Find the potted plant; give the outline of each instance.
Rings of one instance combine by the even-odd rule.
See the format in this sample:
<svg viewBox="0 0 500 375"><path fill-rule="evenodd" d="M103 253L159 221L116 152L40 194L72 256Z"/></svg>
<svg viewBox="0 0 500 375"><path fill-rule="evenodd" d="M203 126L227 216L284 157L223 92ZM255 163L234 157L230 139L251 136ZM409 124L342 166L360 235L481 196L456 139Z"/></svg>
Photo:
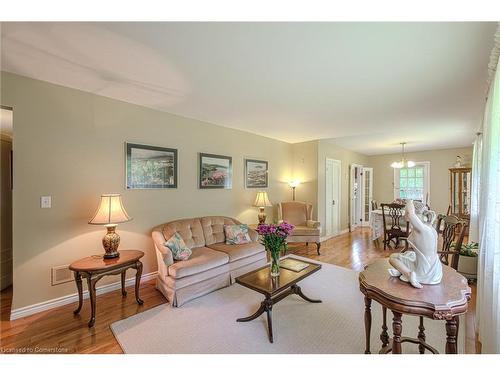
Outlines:
<svg viewBox="0 0 500 375"><path fill-rule="evenodd" d="M287 244L286 239L290 234L295 226L286 222L282 222L279 224L258 224L257 231L260 236L260 242L270 254L271 261L270 264L270 272L273 277L279 276L280 270L279 263L281 250L287 251Z"/></svg>
<svg viewBox="0 0 500 375"><path fill-rule="evenodd" d="M468 244L463 244L459 252L459 256L458 271L468 279L477 279L477 265L479 248L479 244L475 242L472 242ZM451 247L455 248L457 244L453 243Z"/></svg>

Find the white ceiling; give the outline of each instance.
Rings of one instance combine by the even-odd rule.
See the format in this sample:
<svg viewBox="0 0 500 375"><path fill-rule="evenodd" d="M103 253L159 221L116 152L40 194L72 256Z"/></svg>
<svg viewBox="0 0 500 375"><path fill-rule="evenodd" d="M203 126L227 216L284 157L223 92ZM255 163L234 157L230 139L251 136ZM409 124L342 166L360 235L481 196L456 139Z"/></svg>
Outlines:
<svg viewBox="0 0 500 375"><path fill-rule="evenodd" d="M497 23L2 23L2 69L11 72L193 118L290 142L324 139L365 154L399 152L399 142L407 141L409 151L470 145L481 120L486 89L487 65Z"/></svg>

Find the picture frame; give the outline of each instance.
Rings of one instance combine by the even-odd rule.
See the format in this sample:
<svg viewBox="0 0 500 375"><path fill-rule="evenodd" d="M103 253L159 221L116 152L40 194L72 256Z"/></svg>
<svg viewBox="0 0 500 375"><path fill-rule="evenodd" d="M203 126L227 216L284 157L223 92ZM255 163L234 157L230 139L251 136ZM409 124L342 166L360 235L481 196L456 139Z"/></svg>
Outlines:
<svg viewBox="0 0 500 375"><path fill-rule="evenodd" d="M269 174L268 165L268 161L263 160L249 159L245 159L245 188L268 188Z"/></svg>
<svg viewBox="0 0 500 375"><path fill-rule="evenodd" d="M177 149L126 142L125 147L126 171L126 189L162 189L177 188L178 184L178 153Z"/></svg>
<svg viewBox="0 0 500 375"><path fill-rule="evenodd" d="M204 153L199 153L199 183L198 185L200 189L232 189L232 157L228 156Z"/></svg>

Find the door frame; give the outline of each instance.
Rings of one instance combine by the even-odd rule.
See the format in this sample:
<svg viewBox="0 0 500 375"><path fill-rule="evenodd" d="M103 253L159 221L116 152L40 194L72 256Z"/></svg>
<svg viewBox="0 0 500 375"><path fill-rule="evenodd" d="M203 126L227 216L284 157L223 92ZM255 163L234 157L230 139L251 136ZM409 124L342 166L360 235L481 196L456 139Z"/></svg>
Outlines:
<svg viewBox="0 0 500 375"><path fill-rule="evenodd" d="M362 170L363 170L362 187L363 192L361 201L362 213L362 226L369 226L370 224L371 212L371 200L373 200L373 167L364 167L363 165ZM368 221L365 220L365 208L366 204L365 199L365 172L368 170L370 173L370 191L369 195L370 199L370 202L368 202Z"/></svg>
<svg viewBox="0 0 500 375"><path fill-rule="evenodd" d="M342 164L340 160L326 157L325 162L325 236L330 237L340 234L341 230L341 213L342 191L342 185L341 181L342 175ZM327 197L328 181L326 174L328 162L332 162L332 166L336 164L338 167L338 178L336 184L333 178L333 186L338 188L338 192L336 201L335 208L337 215L337 219L336 228L330 227L332 228L328 228L326 220L327 215L327 211L329 208ZM333 196L335 196L334 189L332 189L333 193ZM333 211L332 213L332 224L333 222ZM327 232L331 229L331 233Z"/></svg>
<svg viewBox="0 0 500 375"><path fill-rule="evenodd" d="M354 200L353 196L354 186L354 176L353 172L354 168L361 169L361 173L364 165L353 163L349 167L349 231L352 231L359 226L362 225L362 221L358 222L353 216L354 212L353 205ZM358 192L361 191L360 207L362 211L362 192L363 178L359 179L360 183L358 187ZM362 212L360 212L361 218L362 220Z"/></svg>

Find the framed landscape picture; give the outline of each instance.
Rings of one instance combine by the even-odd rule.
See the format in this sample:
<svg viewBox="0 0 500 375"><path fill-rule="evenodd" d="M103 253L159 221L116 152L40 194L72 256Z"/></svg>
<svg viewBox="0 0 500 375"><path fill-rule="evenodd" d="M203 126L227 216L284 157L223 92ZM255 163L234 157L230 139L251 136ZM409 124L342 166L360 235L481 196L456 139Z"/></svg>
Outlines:
<svg viewBox="0 0 500 375"><path fill-rule="evenodd" d="M210 189L214 188L229 189L232 187L232 158L228 156L215 155L211 154L199 153L199 189Z"/></svg>
<svg viewBox="0 0 500 375"><path fill-rule="evenodd" d="M154 189L177 188L177 176L178 172L177 168L178 162L177 153L177 149L173 149L161 147L129 143L126 143L126 185L127 189Z"/></svg>
<svg viewBox="0 0 500 375"><path fill-rule="evenodd" d="M245 184L246 188L268 188L268 162L259 160L245 159Z"/></svg>

